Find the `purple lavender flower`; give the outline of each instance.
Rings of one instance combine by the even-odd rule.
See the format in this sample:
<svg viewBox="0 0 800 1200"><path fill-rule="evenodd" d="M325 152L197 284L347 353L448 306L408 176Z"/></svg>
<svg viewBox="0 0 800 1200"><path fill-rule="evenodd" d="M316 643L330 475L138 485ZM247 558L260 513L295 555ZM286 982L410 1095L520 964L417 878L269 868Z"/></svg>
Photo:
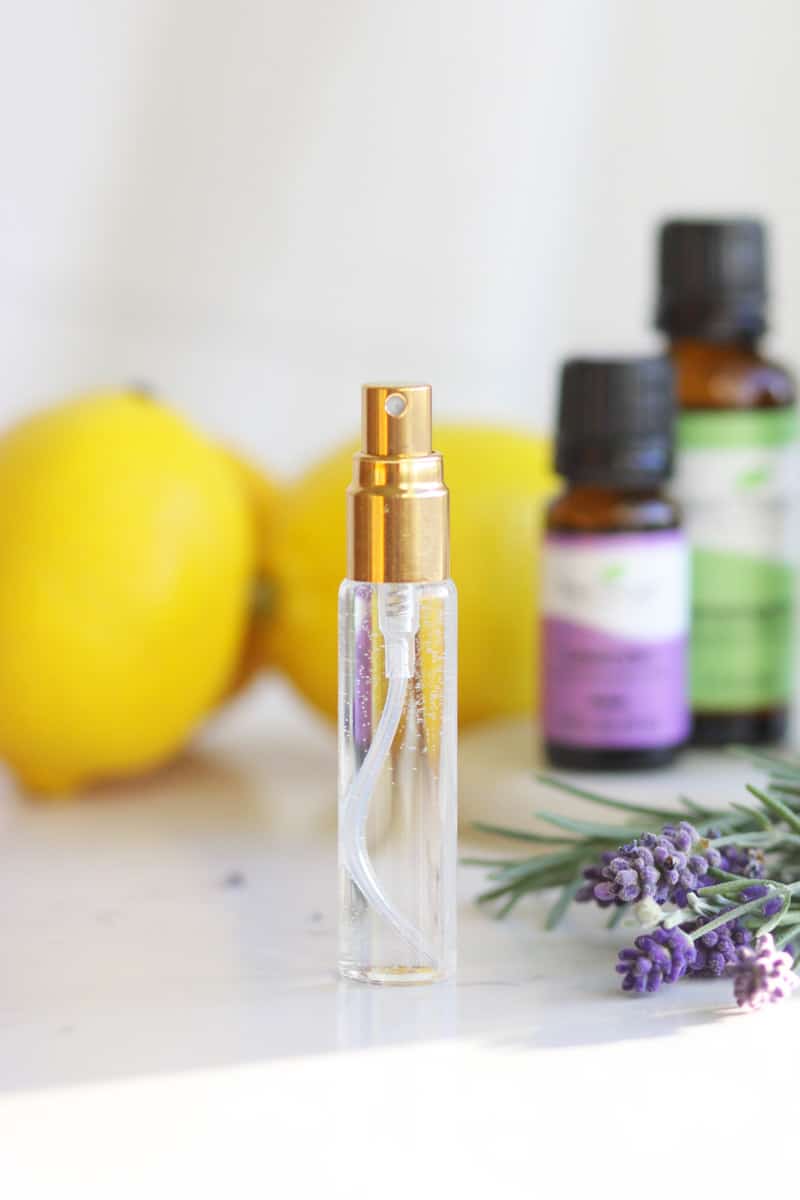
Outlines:
<svg viewBox="0 0 800 1200"><path fill-rule="evenodd" d="M575 898L577 902L587 902L597 900L599 907L606 908L613 904L614 900L599 900L595 895L595 886L604 879L603 871L617 856L618 851L604 851L601 856L599 863L592 865L584 870L583 875L586 882L578 891Z"/></svg>
<svg viewBox="0 0 800 1200"><path fill-rule="evenodd" d="M600 907L619 906L650 898L657 904L670 902L679 907L685 907L689 892L712 884L714 879L710 872L714 868L749 878L761 878L764 873L763 855L759 852L733 844L718 848L707 846L707 838L714 839L717 835L711 831L704 839L688 821L665 825L659 834L646 833L613 851L605 851L597 862L583 871L585 882L575 896L578 902L595 901Z"/></svg>
<svg viewBox="0 0 800 1200"><path fill-rule="evenodd" d="M674 982L685 976L696 960L697 954L696 948L685 932L680 928L669 930L659 927L651 933L642 935L635 940L634 947L621 950L616 971L623 975L622 990L640 993L655 992L661 984Z"/></svg>
<svg viewBox="0 0 800 1200"><path fill-rule="evenodd" d="M750 932L738 918L705 934L701 934L694 939L693 944L696 952L696 956L687 973L693 977L719 977L729 968L739 962L741 949L750 945L752 938ZM701 918L694 921L685 923L680 927L688 934L701 930L704 925L709 923L709 918Z"/></svg>
<svg viewBox="0 0 800 1200"><path fill-rule="evenodd" d="M683 821L675 825L665 825L660 834L646 833L622 846L615 852L605 852L599 862L584 871L586 882L576 898L583 900L594 899L601 905L634 903L648 896L659 904L671 901L682 907L688 893L711 881L710 870L721 864L722 856L716 848L703 845L700 853L701 836L690 823Z"/></svg>
<svg viewBox="0 0 800 1200"><path fill-rule="evenodd" d="M779 912L783 905L783 899L776 892L765 885L756 884L743 888L739 894L739 902L748 902L762 897L767 897L761 911L764 917L770 917Z"/></svg>
<svg viewBox="0 0 800 1200"><path fill-rule="evenodd" d="M789 954L777 950L771 934L763 934L758 939L755 947L741 947L739 954L739 962L733 967L734 995L739 1006L750 1011L755 1011L771 1003L778 1002L788 997L794 989L800 986L800 979L792 969L792 959Z"/></svg>
<svg viewBox="0 0 800 1200"><path fill-rule="evenodd" d="M721 860L719 864L720 869L729 873L755 879L762 878L765 873L764 851L750 847L743 847L733 844L720 847ZM707 837L714 839L720 835L716 832L709 831Z"/></svg>

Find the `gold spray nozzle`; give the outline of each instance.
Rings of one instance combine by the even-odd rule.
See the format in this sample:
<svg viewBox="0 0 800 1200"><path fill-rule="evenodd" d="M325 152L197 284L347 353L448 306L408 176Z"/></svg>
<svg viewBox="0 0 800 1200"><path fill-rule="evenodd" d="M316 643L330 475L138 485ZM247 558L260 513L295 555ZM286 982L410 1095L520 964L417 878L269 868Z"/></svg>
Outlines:
<svg viewBox="0 0 800 1200"><path fill-rule="evenodd" d="M354 456L354 477L348 491L348 578L374 582L426 582L447 579L449 569L448 491L444 483L441 456L432 450L431 417L431 388L427 385L365 385L362 394L362 450Z"/></svg>
<svg viewBox="0 0 800 1200"><path fill-rule="evenodd" d="M430 455L432 451L431 387L427 385L365 385L362 391L362 452L373 456Z"/></svg>

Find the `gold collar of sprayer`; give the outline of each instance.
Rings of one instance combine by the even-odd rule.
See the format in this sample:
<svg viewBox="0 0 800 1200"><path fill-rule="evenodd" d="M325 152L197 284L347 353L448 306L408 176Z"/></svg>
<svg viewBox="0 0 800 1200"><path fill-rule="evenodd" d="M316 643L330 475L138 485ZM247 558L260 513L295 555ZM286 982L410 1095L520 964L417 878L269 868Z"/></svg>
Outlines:
<svg viewBox="0 0 800 1200"><path fill-rule="evenodd" d="M362 448L354 457L353 480L347 492L348 531L347 578L373 582L431 582L446 579L449 574L449 495L443 479L442 456L432 450L431 389L429 385L365 385L362 391Z"/></svg>

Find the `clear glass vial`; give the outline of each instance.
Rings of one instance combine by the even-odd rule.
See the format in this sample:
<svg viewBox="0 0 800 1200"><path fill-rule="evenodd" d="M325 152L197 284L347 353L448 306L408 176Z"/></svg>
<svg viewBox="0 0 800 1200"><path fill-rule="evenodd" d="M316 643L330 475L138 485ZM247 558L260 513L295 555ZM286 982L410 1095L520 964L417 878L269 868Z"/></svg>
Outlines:
<svg viewBox="0 0 800 1200"><path fill-rule="evenodd" d="M431 395L429 386L375 386L364 387L362 451L355 456L353 482L348 491L348 577L341 585L339 603L339 776L340 972L344 977L375 983L409 984L441 980L454 972L456 943L455 885L457 813L457 627L456 591L448 576L448 494L443 482L441 457L431 450Z"/></svg>

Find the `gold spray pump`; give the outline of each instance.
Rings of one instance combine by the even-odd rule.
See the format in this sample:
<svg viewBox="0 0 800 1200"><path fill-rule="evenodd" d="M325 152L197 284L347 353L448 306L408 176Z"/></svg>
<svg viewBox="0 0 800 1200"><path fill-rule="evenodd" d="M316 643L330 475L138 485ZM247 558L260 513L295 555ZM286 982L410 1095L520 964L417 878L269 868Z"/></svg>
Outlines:
<svg viewBox="0 0 800 1200"><path fill-rule="evenodd" d="M456 592L449 574L448 494L440 455L431 448L431 388L426 385L366 385L362 397L362 449L354 458L353 482L348 490L348 573L339 595L339 768L340 970L345 977L381 983L415 983L443 979L455 969L456 759L457 728L456 707L457 663Z"/></svg>

